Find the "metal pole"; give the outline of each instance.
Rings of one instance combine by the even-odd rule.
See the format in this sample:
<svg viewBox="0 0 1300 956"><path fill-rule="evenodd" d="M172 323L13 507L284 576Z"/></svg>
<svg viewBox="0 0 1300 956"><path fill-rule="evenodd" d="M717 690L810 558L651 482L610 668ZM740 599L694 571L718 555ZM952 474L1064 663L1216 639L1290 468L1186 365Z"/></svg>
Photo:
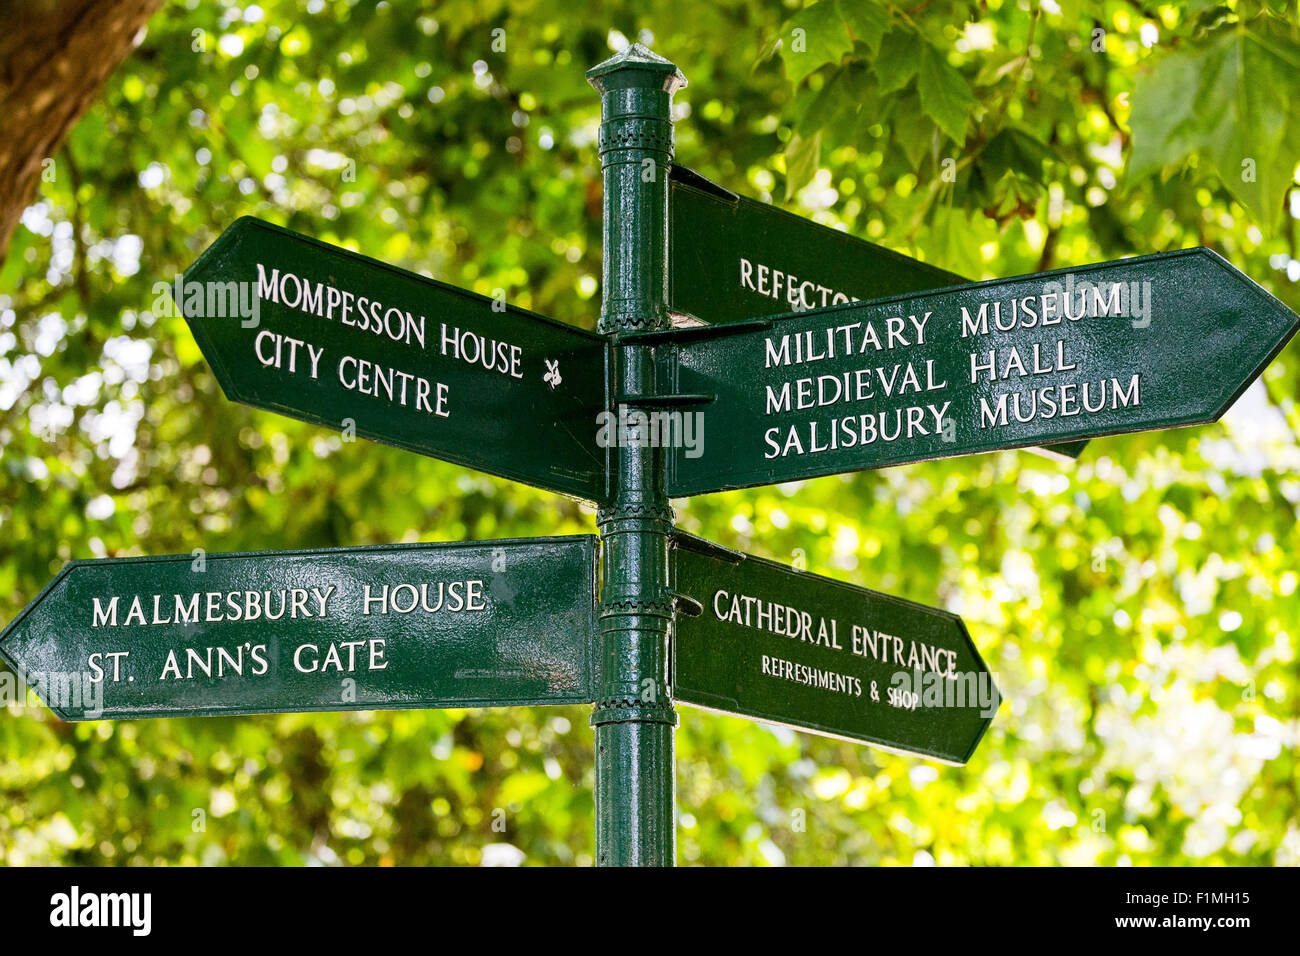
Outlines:
<svg viewBox="0 0 1300 956"><path fill-rule="evenodd" d="M675 715L669 680L669 633L674 619L667 558L673 517L664 488L665 461L661 448L621 446L612 448L610 502L596 517L602 538L601 639L598 697L591 720L595 730L597 864L619 866L672 866L675 862ZM671 97L686 81L674 65L637 43L587 72L587 78L603 98L599 143L603 172L603 304L598 328L612 340L611 387L616 415L622 400L650 396L654 392L652 347L621 341L623 334L668 328L667 277L668 172L673 152Z"/></svg>

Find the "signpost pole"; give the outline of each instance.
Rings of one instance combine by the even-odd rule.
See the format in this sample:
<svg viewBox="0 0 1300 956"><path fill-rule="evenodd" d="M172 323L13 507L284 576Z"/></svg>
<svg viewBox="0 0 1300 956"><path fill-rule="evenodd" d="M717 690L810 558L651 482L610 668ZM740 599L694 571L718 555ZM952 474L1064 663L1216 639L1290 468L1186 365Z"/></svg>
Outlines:
<svg viewBox="0 0 1300 956"><path fill-rule="evenodd" d="M672 866L675 861L675 715L669 683L669 632L674 617L668 566L673 517L665 490L663 449L618 441L612 449L608 504L598 512L603 564L597 697L591 721L595 731L596 863L611 866ZM598 330L612 338L611 399L615 406L650 399L654 392L652 347L620 341L625 334L668 328L668 174L673 152L671 97L686 81L674 65L636 43L588 72L587 78L603 98L599 143L603 172L603 304Z"/></svg>

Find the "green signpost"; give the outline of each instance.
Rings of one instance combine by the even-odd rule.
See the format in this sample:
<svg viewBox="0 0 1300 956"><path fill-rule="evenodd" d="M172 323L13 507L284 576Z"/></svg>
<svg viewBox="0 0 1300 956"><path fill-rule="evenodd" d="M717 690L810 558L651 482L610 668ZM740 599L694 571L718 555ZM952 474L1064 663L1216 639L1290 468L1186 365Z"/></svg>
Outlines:
<svg viewBox="0 0 1300 956"><path fill-rule="evenodd" d="M72 562L0 636L0 654L63 720L349 710L591 703L592 693L596 538L580 537L81 561Z"/></svg>
<svg viewBox="0 0 1300 956"><path fill-rule="evenodd" d="M603 406L606 344L599 336L245 216L235 223L187 270L175 296L228 398L571 496L596 501L605 499L606 461L592 425Z"/></svg>
<svg viewBox="0 0 1300 956"><path fill-rule="evenodd" d="M676 530L668 498L956 455L1068 441L1210 421L1221 414L1297 330L1297 317L1212 252L1196 249L971 285L949 273L732 195L673 164L672 96L686 81L673 64L636 44L587 73L603 102L599 142L604 188L603 300L595 335L249 218L236 221L183 276L174 295L228 397L596 503L598 537L72 562L0 635L0 654L62 719L570 703L593 704L597 862L606 865L670 865L675 861L674 700L952 763L968 761L1000 703L994 681L958 616L728 550Z"/></svg>

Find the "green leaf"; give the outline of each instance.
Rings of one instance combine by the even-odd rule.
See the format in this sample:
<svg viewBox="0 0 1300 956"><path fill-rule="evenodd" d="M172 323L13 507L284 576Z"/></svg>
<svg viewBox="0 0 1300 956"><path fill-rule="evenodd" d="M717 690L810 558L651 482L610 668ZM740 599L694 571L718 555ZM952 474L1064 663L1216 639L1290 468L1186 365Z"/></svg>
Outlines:
<svg viewBox="0 0 1300 956"><path fill-rule="evenodd" d="M932 212L931 231L936 239L928 245L935 253L933 262L940 267L967 276L978 276L983 272L984 264L979 260L978 251L979 244L975 239L978 234L975 224L964 210L941 204Z"/></svg>
<svg viewBox="0 0 1300 956"><path fill-rule="evenodd" d="M908 160L910 167L915 171L919 169L925 157L934 148L936 128L934 122L922 109L916 92L907 92L899 97L891 125L895 144L901 149Z"/></svg>
<svg viewBox="0 0 1300 956"><path fill-rule="evenodd" d="M788 201L805 185L811 181L819 166L822 132L818 132L809 137L793 136L785 151L786 177L786 188L785 197Z"/></svg>
<svg viewBox="0 0 1300 956"><path fill-rule="evenodd" d="M837 0L839 11L854 38L858 41L864 43L874 56L878 54L882 39L890 24L888 12L872 0Z"/></svg>
<svg viewBox="0 0 1300 956"><path fill-rule="evenodd" d="M950 65L941 53L928 45L924 45L921 55L918 84L921 106L947 135L959 145L963 145L965 141L967 121L977 104L966 81L958 71Z"/></svg>
<svg viewBox="0 0 1300 956"><path fill-rule="evenodd" d="M1130 124L1132 131L1132 147L1127 168L1129 177L1142 178L1183 159L1195 148L1195 138L1189 126L1196 117L1196 98L1187 93L1198 86L1202 55L1198 52L1182 52L1166 56L1153 71L1139 75L1133 96Z"/></svg>
<svg viewBox="0 0 1300 956"><path fill-rule="evenodd" d="M1022 51L1017 51L1005 57L986 61L975 78L975 86L991 86L996 84L1006 77L1016 73L1025 67L1028 61L1027 55Z"/></svg>
<svg viewBox="0 0 1300 956"><path fill-rule="evenodd" d="M1221 30L1205 43L1185 48L1160 60L1152 71L1139 77L1133 97L1133 143L1127 172L1131 181L1169 170L1196 155L1209 159L1225 188L1266 226L1275 226L1282 211L1284 194L1292 183L1297 156L1284 145L1300 136L1292 103L1300 99L1300 49L1284 30L1252 25Z"/></svg>
<svg viewBox="0 0 1300 956"><path fill-rule="evenodd" d="M802 136L808 136L843 119L854 120L860 105L860 100L855 94L850 81L851 69L847 66L839 69L826 81L822 88L808 104L796 125L796 132Z"/></svg>
<svg viewBox="0 0 1300 956"><path fill-rule="evenodd" d="M1208 148L1229 191L1267 225L1274 226L1282 212L1284 194L1293 181L1297 157L1282 149L1289 126L1295 123L1290 105L1300 96L1295 60L1300 60L1300 50L1290 63L1252 33L1237 31L1225 42L1217 76L1206 75L1200 105L1215 122L1208 131Z"/></svg>
<svg viewBox="0 0 1300 956"><path fill-rule="evenodd" d="M822 0L798 12L782 27L780 54L791 82L798 85L809 75L827 63L839 63L852 49L852 41L837 5L837 0Z"/></svg>
<svg viewBox="0 0 1300 956"><path fill-rule="evenodd" d="M915 33L908 29L896 29L884 35L879 52L872 65L878 81L878 92L883 95L903 89L917 72L922 43Z"/></svg>
<svg viewBox="0 0 1300 956"><path fill-rule="evenodd" d="M992 137L980 152L979 163L989 169L995 169L998 176L1009 171L1037 180L1041 178L1043 165L1055 157L1049 146L1027 131L1013 126L1008 126Z"/></svg>

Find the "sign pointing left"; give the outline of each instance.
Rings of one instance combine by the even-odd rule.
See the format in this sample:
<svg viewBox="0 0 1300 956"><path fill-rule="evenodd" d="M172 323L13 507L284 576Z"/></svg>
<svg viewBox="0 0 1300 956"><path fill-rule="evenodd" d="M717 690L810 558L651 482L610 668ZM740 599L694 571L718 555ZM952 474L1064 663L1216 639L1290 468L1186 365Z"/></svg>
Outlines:
<svg viewBox="0 0 1300 956"><path fill-rule="evenodd" d="M234 223L187 271L173 294L228 398L578 498L605 500L605 451L596 443L596 421L604 402L606 343L602 337L245 216Z"/></svg>
<svg viewBox="0 0 1300 956"><path fill-rule="evenodd" d="M592 702L596 543L593 536L71 562L0 635L0 658L64 720L356 710L584 703Z"/></svg>

